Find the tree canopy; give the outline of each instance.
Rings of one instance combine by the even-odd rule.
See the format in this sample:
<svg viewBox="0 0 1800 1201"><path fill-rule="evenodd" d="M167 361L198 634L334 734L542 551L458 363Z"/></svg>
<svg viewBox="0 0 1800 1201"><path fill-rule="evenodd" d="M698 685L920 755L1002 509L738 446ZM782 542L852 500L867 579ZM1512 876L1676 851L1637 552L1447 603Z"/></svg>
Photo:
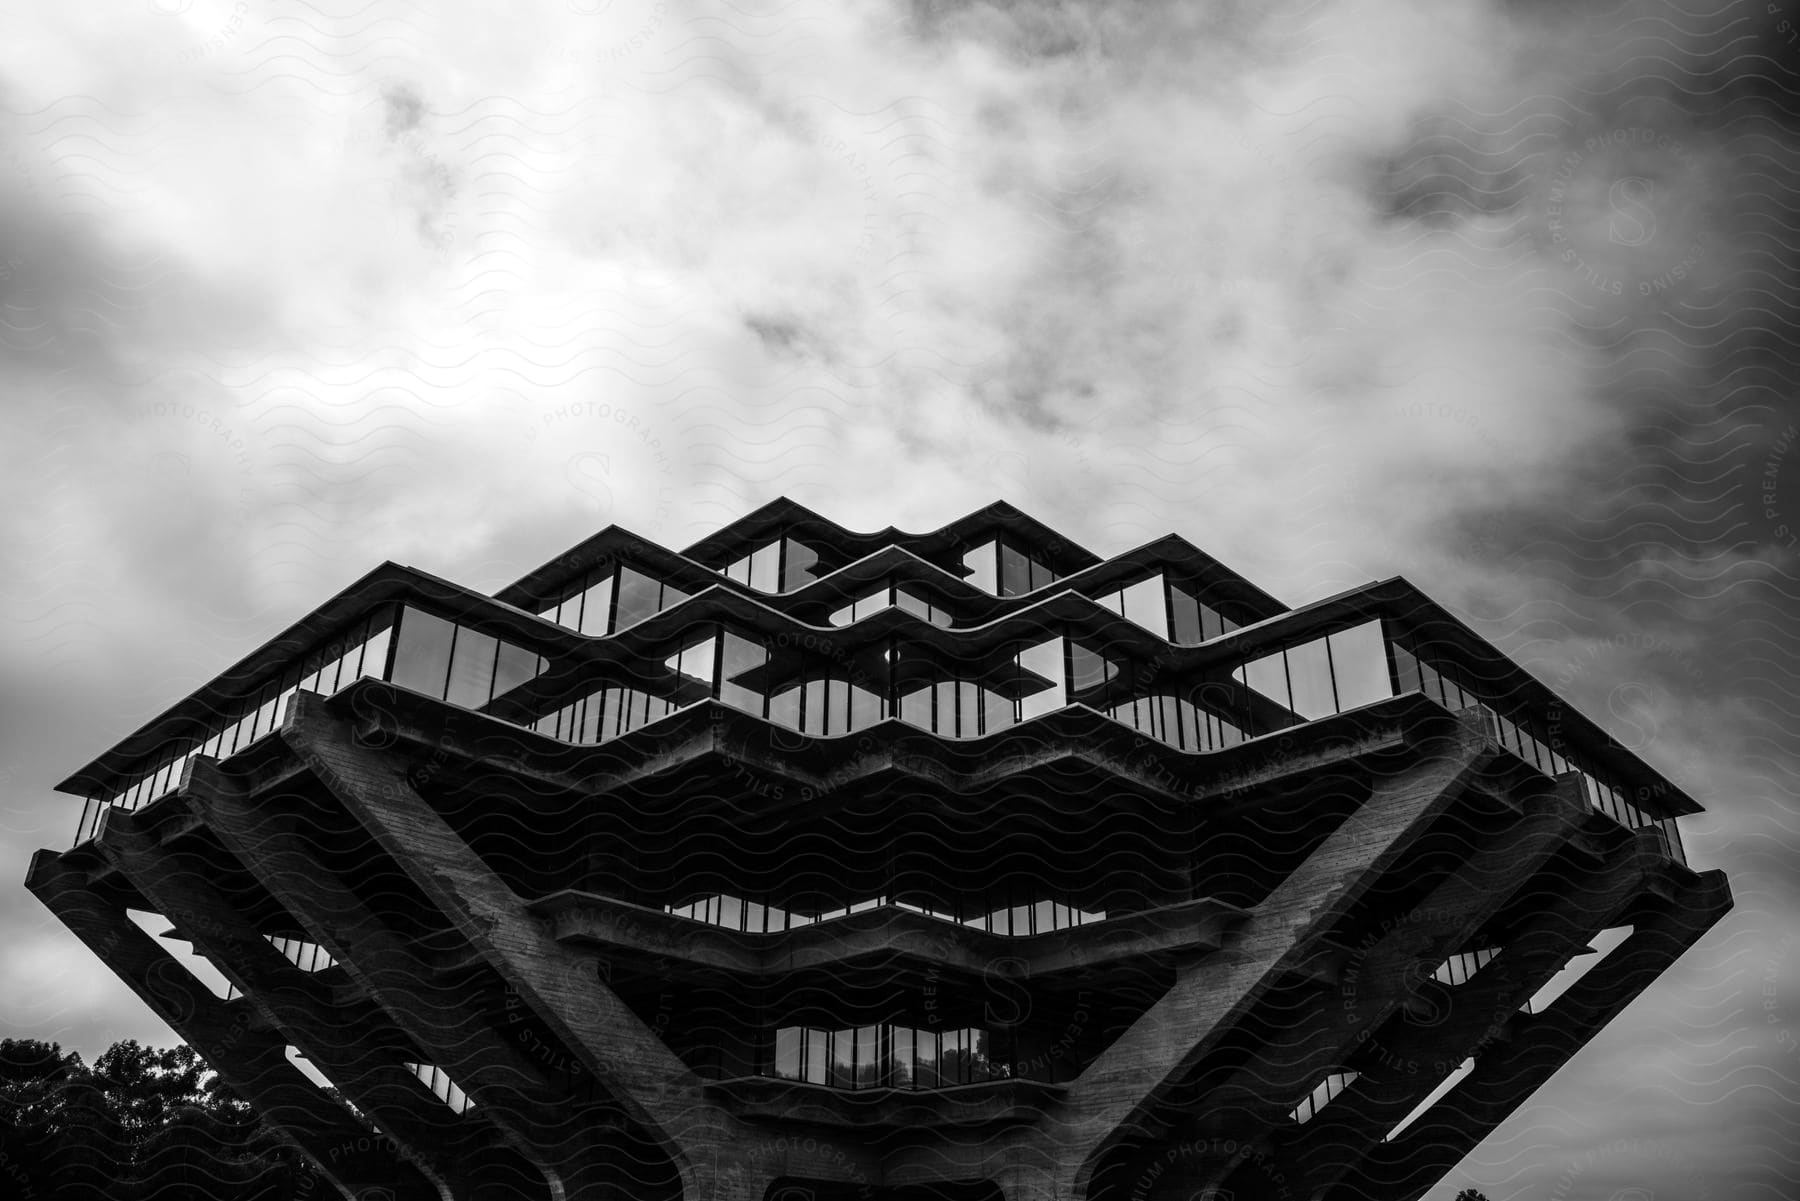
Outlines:
<svg viewBox="0 0 1800 1201"><path fill-rule="evenodd" d="M0 1039L0 1189L26 1201L97 1199L128 1201L229 1198L233 1201L291 1201L304 1171L298 1154L260 1124L249 1106L224 1086L192 1049L184 1045L159 1049L128 1040L113 1044L89 1067L78 1054L37 1039Z"/></svg>

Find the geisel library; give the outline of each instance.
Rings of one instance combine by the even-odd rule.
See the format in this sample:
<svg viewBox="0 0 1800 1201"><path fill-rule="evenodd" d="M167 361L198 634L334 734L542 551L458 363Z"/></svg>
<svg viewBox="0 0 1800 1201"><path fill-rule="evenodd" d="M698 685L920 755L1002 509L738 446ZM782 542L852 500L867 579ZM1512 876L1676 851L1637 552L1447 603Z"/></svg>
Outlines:
<svg viewBox="0 0 1800 1201"><path fill-rule="evenodd" d="M29 887L336 1187L354 1197L845 1199L1419 1198L1731 907L1723 874L1686 867L1676 822L1699 805L1407 582L1393 578L1291 610L1177 536L1104 560L1001 504L929 533L854 533L783 499L676 553L611 527L491 597L399 565L380 566L60 785L86 802L73 849L37 853Z"/></svg>

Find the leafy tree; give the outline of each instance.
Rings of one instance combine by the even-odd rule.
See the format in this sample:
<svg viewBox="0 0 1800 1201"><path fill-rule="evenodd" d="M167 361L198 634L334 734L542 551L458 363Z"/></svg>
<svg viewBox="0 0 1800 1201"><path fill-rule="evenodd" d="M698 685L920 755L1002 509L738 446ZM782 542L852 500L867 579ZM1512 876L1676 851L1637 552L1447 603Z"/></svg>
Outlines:
<svg viewBox="0 0 1800 1201"><path fill-rule="evenodd" d="M1457 1194L1455 1201L1489 1201L1484 1194L1473 1188L1465 1188Z"/></svg>
<svg viewBox="0 0 1800 1201"><path fill-rule="evenodd" d="M237 1201L289 1201L302 1170L297 1155L259 1124L251 1108L227 1089L189 1047L149 1048L130 1040L113 1044L89 1068L78 1055L37 1039L0 1039L0 1187L0 1191L28 1201L203 1201L212 1197Z"/></svg>

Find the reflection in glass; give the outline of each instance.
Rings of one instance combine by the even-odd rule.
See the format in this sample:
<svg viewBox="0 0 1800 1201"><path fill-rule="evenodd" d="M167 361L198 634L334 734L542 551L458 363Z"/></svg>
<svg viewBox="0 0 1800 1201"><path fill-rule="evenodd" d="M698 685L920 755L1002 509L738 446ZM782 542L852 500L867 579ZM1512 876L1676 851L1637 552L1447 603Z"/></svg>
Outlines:
<svg viewBox="0 0 1800 1201"><path fill-rule="evenodd" d="M965 553L962 562L971 572L966 578L969 583L990 594L997 594L997 547L995 542L989 541Z"/></svg>
<svg viewBox="0 0 1800 1201"><path fill-rule="evenodd" d="M1068 640L1069 678L1069 691L1071 695L1078 695L1112 681L1118 674L1118 667L1109 659L1072 640Z"/></svg>
<svg viewBox="0 0 1800 1201"><path fill-rule="evenodd" d="M1312 720L1337 712L1330 659L1325 638L1321 638L1287 649L1286 662L1292 710L1305 719Z"/></svg>
<svg viewBox="0 0 1800 1201"><path fill-rule="evenodd" d="M1004 597L1022 594L1031 590L1031 576L1029 560L1022 552L1002 542L1000 546L999 595Z"/></svg>
<svg viewBox="0 0 1800 1201"><path fill-rule="evenodd" d="M442 697L447 683L452 646L456 627L449 621L407 606L399 620L392 683L435 697Z"/></svg>
<svg viewBox="0 0 1800 1201"><path fill-rule="evenodd" d="M448 682L443 696L450 703L470 709L483 707L491 698L494 672L499 642L497 638L465 628L458 628L453 649Z"/></svg>
<svg viewBox="0 0 1800 1201"><path fill-rule="evenodd" d="M791 539L787 539L782 571L781 590L785 592L798 588L814 579L819 556L814 549Z"/></svg>
<svg viewBox="0 0 1800 1201"><path fill-rule="evenodd" d="M1025 720L1062 708L1067 704L1063 639L1055 637L1021 650L1016 657L1020 695L1018 709L1020 719Z"/></svg>
<svg viewBox="0 0 1800 1201"><path fill-rule="evenodd" d="M768 661L768 654L764 646L731 630L722 630L722 655L719 699L724 703L759 716L764 712L763 696L759 690L746 686L740 682L744 676L762 667Z"/></svg>
<svg viewBox="0 0 1800 1201"><path fill-rule="evenodd" d="M1162 576L1160 572L1121 590L1119 613L1128 619L1166 638L1170 630Z"/></svg>
<svg viewBox="0 0 1800 1201"><path fill-rule="evenodd" d="M536 653L503 641L499 645L493 691L493 695L498 698L536 677L542 669L542 659Z"/></svg>
<svg viewBox="0 0 1800 1201"><path fill-rule="evenodd" d="M1241 669L1241 680L1247 687L1284 709L1291 709L1284 655L1280 652L1245 663Z"/></svg>
<svg viewBox="0 0 1800 1201"><path fill-rule="evenodd" d="M661 601L662 586L659 581L628 566L622 566L618 572L615 630L624 630L658 612L662 606Z"/></svg>
<svg viewBox="0 0 1800 1201"><path fill-rule="evenodd" d="M1328 639L1337 693L1337 708L1344 711L1390 697L1394 694L1388 675L1385 644L1379 621L1372 621L1332 634Z"/></svg>

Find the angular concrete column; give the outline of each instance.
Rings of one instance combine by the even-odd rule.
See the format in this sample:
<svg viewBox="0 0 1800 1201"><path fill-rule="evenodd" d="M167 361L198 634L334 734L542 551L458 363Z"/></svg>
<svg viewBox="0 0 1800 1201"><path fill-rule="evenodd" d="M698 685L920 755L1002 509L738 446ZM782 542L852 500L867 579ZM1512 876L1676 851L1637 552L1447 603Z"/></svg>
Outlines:
<svg viewBox="0 0 1800 1201"><path fill-rule="evenodd" d="M268 891L346 971L397 1027L482 1108L510 1145L542 1173L554 1199L564 1173L538 1146L542 1130L573 1121L579 1116L527 1055L496 1034L479 1011L466 1002L461 985L445 977L440 965L423 956L413 940L391 929L340 879L319 861L315 832L306 831L284 808L281 794L246 797L211 759L196 758L189 770L187 790L208 826Z"/></svg>
<svg viewBox="0 0 1800 1201"><path fill-rule="evenodd" d="M499 1137L477 1110L459 1114L451 1112L401 1063L370 1052L381 1043L380 1032L359 1003L334 1003L325 985L293 964L253 928L209 882L204 864L183 863L151 834L137 830L141 818L120 816L109 822L97 842L103 854L198 949L229 973L270 1023L341 1091L360 1111L369 1116L448 1201L469 1195L477 1156L492 1155Z"/></svg>
<svg viewBox="0 0 1800 1201"><path fill-rule="evenodd" d="M1674 879L1667 896L1650 898L1627 914L1634 932L1541 1013L1513 1017L1504 1039L1476 1058L1475 1070L1394 1141L1379 1144L1339 1185L1345 1196L1414 1201L1506 1118L1732 907L1731 895L1722 872L1693 873L1670 866L1665 873Z"/></svg>
<svg viewBox="0 0 1800 1201"><path fill-rule="evenodd" d="M284 1044L271 1033L235 1019L232 1011L136 924L122 907L109 903L89 888L84 873L53 852L37 852L26 886L93 951L108 963L145 1003L218 1072L221 1078L309 1160L324 1178L350 1200L437 1201L439 1190L412 1166L386 1154L381 1140L303 1075L287 1058Z"/></svg>
<svg viewBox="0 0 1800 1201"><path fill-rule="evenodd" d="M1343 982L1319 1004L1304 1005L1294 1022L1263 1043L1229 1079L1203 1095L1200 1114L1190 1128L1194 1140L1244 1149L1289 1131L1292 1110L1328 1073L1342 1068L1364 1040L1416 992L1438 965L1462 948L1492 917L1528 887L1587 821L1589 814L1570 799L1551 794L1534 798L1527 813L1477 848L1463 864L1408 910L1384 924L1342 967ZM1184 1175L1197 1190L1219 1185L1244 1155L1220 1151L1185 1163ZM1189 1133L1178 1128L1175 1139L1190 1142ZM1620 841L1631 842L1621 829Z"/></svg>
<svg viewBox="0 0 1800 1201"><path fill-rule="evenodd" d="M685 1194L702 1195L720 1177L703 1166L716 1151L730 1157L733 1147L755 1145L760 1135L737 1122L706 1095L704 1083L599 977L596 960L560 943L552 933L412 787L401 764L356 743L351 724L336 717L321 698L302 692L294 697L279 736L416 885L467 942L592 1074L602 1090L658 1141L681 1174ZM826 1178L854 1179L854 1164L866 1164L867 1154L847 1144L824 1160L837 1165Z"/></svg>
<svg viewBox="0 0 1800 1201"><path fill-rule="evenodd" d="M1650 869L1640 842L1619 830L1619 844L1598 870L1566 880L1544 909L1534 912L1494 959L1463 984L1443 989L1446 1010L1430 1025L1414 1025L1398 1018L1372 1034L1382 1050L1378 1063L1365 1071L1348 1093L1335 1099L1283 1145L1281 1158L1289 1187L1298 1198L1321 1196L1348 1173L1352 1165L1418 1105L1421 1066L1433 1085L1467 1059L1503 1038L1519 1009L1600 931L1615 923L1620 913L1637 899Z"/></svg>
<svg viewBox="0 0 1800 1201"><path fill-rule="evenodd" d="M1027 1182L1023 1165L1013 1170L1008 1188L1035 1187L1042 1197L1084 1199L1101 1151L1143 1123L1163 1096L1283 977L1300 970L1372 885L1455 803L1463 788L1496 753L1491 743L1472 728L1464 727L1432 745L1422 760L1393 776L1376 781L1367 800L1255 909L1223 951L1180 972L1173 986L1073 1083L1065 1107L1047 1115L1033 1135L1045 1144L1055 1176Z"/></svg>

